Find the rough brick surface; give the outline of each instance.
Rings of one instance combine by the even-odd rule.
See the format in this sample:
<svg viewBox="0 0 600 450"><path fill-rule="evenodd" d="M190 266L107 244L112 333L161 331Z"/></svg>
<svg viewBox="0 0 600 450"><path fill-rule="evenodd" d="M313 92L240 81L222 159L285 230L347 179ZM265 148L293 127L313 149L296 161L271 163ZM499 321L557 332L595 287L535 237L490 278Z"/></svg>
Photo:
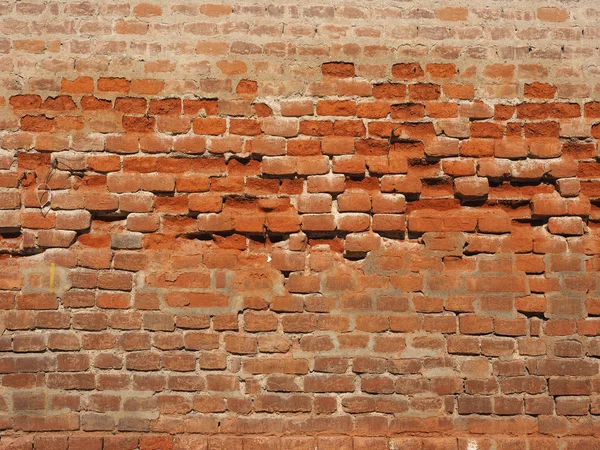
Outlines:
<svg viewBox="0 0 600 450"><path fill-rule="evenodd" d="M598 449L600 404L600 160L599 8L590 1L549 4L542 2L340 2L311 0L301 3L147 1L98 2L6 0L0 6L0 449L74 450L295 449L535 450Z"/></svg>

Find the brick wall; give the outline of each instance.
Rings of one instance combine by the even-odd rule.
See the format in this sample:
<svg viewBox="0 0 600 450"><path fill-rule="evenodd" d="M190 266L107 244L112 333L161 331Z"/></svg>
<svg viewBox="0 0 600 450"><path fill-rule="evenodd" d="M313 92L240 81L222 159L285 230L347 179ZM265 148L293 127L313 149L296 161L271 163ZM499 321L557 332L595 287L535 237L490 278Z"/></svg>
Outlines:
<svg viewBox="0 0 600 450"><path fill-rule="evenodd" d="M481 2L388 1L213 4L162 0L150 3L13 0L0 2L0 448L6 450L364 449L421 450L575 450L600 449L600 300L597 271L600 265L600 165L596 159L600 127L600 11L593 2Z"/></svg>

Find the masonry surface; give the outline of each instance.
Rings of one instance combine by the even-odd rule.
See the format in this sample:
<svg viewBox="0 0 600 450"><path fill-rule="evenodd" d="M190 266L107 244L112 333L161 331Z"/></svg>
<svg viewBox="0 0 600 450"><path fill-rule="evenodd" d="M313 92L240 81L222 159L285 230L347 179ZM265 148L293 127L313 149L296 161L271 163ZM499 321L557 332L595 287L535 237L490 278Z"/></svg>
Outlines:
<svg viewBox="0 0 600 450"><path fill-rule="evenodd" d="M494 450L600 450L600 167L597 141L600 137L600 11L595 2L305 1L298 3L113 2L0 1L0 450L211 450L215 449Z"/></svg>

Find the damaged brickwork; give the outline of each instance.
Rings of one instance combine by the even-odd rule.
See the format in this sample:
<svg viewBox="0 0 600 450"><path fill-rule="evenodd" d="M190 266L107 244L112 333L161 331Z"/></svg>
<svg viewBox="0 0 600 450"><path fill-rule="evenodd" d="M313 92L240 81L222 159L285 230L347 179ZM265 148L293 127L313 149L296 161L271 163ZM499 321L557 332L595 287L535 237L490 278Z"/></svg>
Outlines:
<svg viewBox="0 0 600 450"><path fill-rule="evenodd" d="M565 3L514 2L401 1L266 3L14 1L0 1L0 450L287 450L600 450L600 167L597 141L600 137L600 10L591 1Z"/></svg>

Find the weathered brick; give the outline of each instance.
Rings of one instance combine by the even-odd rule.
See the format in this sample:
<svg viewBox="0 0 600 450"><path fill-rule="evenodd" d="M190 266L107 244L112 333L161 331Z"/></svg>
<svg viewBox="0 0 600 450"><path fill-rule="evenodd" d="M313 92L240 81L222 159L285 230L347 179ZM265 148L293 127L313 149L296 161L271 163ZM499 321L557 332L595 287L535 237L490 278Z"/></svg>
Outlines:
<svg viewBox="0 0 600 450"><path fill-rule="evenodd" d="M0 379L0 447L9 449L172 450L235 448L473 450L597 448L590 432L600 411L597 376L600 351L600 303L597 292L600 168L596 141L600 136L600 86L593 62L598 13L591 5L523 5L516 9L479 4L396 5L391 2L285 4L156 2L6 2L0 4L3 75L0 164Z"/></svg>

